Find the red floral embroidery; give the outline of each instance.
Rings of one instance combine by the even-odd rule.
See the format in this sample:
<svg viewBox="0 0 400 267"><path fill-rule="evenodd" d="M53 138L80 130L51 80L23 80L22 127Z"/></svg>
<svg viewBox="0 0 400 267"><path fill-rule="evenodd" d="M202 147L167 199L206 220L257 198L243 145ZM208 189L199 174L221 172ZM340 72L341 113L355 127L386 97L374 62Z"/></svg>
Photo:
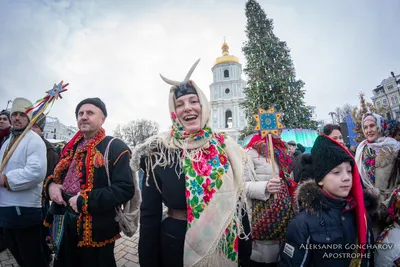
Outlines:
<svg viewBox="0 0 400 267"><path fill-rule="evenodd" d="M227 162L227 157L225 155L221 154L220 153L219 158L221 165L225 165Z"/></svg>
<svg viewBox="0 0 400 267"><path fill-rule="evenodd" d="M190 191L186 189L186 198L190 198Z"/></svg>
<svg viewBox="0 0 400 267"><path fill-rule="evenodd" d="M237 235L234 241L234 251L237 252L238 252L238 237Z"/></svg>
<svg viewBox="0 0 400 267"><path fill-rule="evenodd" d="M176 116L175 112L171 112L171 116L173 120L177 120L177 116Z"/></svg>
<svg viewBox="0 0 400 267"><path fill-rule="evenodd" d="M205 183L203 184L202 185L204 194L203 199L206 204L211 200L214 193L216 192L214 188L211 187L211 180L208 178L207 178Z"/></svg>
<svg viewBox="0 0 400 267"><path fill-rule="evenodd" d="M215 134L216 138L217 136L218 141L220 144L224 144L225 143L225 139L223 135L221 134Z"/></svg>
<svg viewBox="0 0 400 267"><path fill-rule="evenodd" d="M201 176L209 176L211 172L212 168L211 166L207 164L205 159L203 158L199 159L201 160L192 163L193 165L193 167L196 173Z"/></svg>
<svg viewBox="0 0 400 267"><path fill-rule="evenodd" d="M215 158L218 154L218 152L215 146L210 146L209 148L205 149L205 158L207 159L211 159Z"/></svg>
<svg viewBox="0 0 400 267"><path fill-rule="evenodd" d="M194 217L192 209L190 205L187 205L187 219L190 224L194 219Z"/></svg>

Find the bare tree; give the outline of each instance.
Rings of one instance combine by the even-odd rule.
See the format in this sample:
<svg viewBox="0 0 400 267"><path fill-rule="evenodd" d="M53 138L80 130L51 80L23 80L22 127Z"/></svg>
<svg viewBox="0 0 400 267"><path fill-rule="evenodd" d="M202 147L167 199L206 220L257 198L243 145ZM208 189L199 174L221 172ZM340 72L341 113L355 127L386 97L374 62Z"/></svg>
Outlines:
<svg viewBox="0 0 400 267"><path fill-rule="evenodd" d="M115 130L114 131L113 136L116 138L120 139L124 139L122 133L121 128L122 127L118 124Z"/></svg>
<svg viewBox="0 0 400 267"><path fill-rule="evenodd" d="M337 114L334 112L329 112L328 115L330 115L332 119L332 123L335 124L335 116L337 119Z"/></svg>
<svg viewBox="0 0 400 267"><path fill-rule="evenodd" d="M336 117L336 122L339 123L343 122L344 118L343 112L342 108L338 107L336 107L334 112Z"/></svg>
<svg viewBox="0 0 400 267"><path fill-rule="evenodd" d="M326 124L324 120L317 120L317 122L320 127L324 127Z"/></svg>
<svg viewBox="0 0 400 267"><path fill-rule="evenodd" d="M140 120L135 120L130 122L122 128L122 131L124 138L128 143L130 145L134 147L142 143L148 138L153 135L157 134L159 129L159 125L155 122L150 120L142 119L138 119Z"/></svg>
<svg viewBox="0 0 400 267"><path fill-rule="evenodd" d="M346 121L345 119L347 115L352 115L353 109L354 111L355 106L351 105L347 103L348 104L345 104L341 107L336 107L334 111L335 114L336 112L336 119L337 123L342 123Z"/></svg>
<svg viewBox="0 0 400 267"><path fill-rule="evenodd" d="M342 108L342 110L345 118L348 115L352 115L353 109L354 111L355 106L347 103L348 104L344 104Z"/></svg>

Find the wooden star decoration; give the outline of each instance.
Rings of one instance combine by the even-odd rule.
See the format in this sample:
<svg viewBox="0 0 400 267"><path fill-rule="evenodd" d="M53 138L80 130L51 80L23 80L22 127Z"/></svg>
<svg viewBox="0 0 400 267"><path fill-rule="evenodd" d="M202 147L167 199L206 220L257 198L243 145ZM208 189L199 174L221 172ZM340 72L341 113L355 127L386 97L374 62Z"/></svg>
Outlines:
<svg viewBox="0 0 400 267"><path fill-rule="evenodd" d="M49 101L50 101L54 98L56 99L60 98L62 99L61 93L67 91L66 87L70 84L66 83L68 84L63 84L63 81L62 81L57 85L58 84L54 84L53 88L50 90L46 91L46 92L50 97Z"/></svg>
<svg viewBox="0 0 400 267"><path fill-rule="evenodd" d="M275 109L276 108L272 107L267 111L263 109L259 109L259 110L258 114L252 116L255 118L255 119L257 123L254 129L255 131L259 131L261 135L262 138L271 133L277 136L278 136L279 132L279 130L284 128L284 127L281 121L281 116L282 118L283 114L279 112L275 112Z"/></svg>

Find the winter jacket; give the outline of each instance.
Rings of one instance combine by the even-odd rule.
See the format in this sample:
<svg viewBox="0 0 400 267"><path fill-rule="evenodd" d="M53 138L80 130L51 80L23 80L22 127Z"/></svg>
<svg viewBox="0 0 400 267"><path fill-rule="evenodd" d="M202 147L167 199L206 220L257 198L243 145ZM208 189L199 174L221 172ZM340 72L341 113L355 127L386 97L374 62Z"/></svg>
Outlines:
<svg viewBox="0 0 400 267"><path fill-rule="evenodd" d="M47 168L46 155L46 147L40 136L30 130L26 134L21 141L8 162L3 172L6 176L5 187L0 187L0 207L15 206L41 208L41 200L42 184L45 177ZM10 143L15 138L9 138L4 144L0 151L0 162L1 162Z"/></svg>
<svg viewBox="0 0 400 267"><path fill-rule="evenodd" d="M398 266L400 265L400 225L395 222L394 224L390 226L381 234L385 236L384 239L377 244L377 248L374 255L375 257L375 267L379 267ZM390 246L394 246L391 249Z"/></svg>
<svg viewBox="0 0 400 267"><path fill-rule="evenodd" d="M47 168L46 177L47 177L52 174L53 174L54 169L57 164L58 160L59 160L59 156L55 149L54 145L49 142L49 141L42 137L42 139L44 142L46 146L47 158Z"/></svg>
<svg viewBox="0 0 400 267"><path fill-rule="evenodd" d="M47 140L42 136L41 137L44 142L46 146L47 164L47 168L46 177L52 175L57 164L59 157L58 153L56 151L54 146ZM42 193L42 204L44 215L46 215L49 204L49 199L47 199L44 190Z"/></svg>
<svg viewBox="0 0 400 267"><path fill-rule="evenodd" d="M2 173L5 175L4 187L0 187L0 226L7 228L22 228L39 224L43 221L41 198L43 180L45 179L46 169L46 148L44 143L38 135L32 131L28 131L19 144L9 160ZM9 143L15 141L14 137L10 137L3 145L0 151L0 162L2 162L7 150L13 146Z"/></svg>
<svg viewBox="0 0 400 267"><path fill-rule="evenodd" d="M356 219L354 215L354 209L357 204L354 199L344 199L328 197L313 180L303 182L299 187L296 195L300 208L300 213L289 223L286 239L281 247L279 265L280 267L293 266L334 267L349 267L352 255L357 236ZM366 251L366 258L363 259L361 266L373 266L373 251L370 249ZM364 204L371 209L376 208L378 200L369 195ZM367 244L373 244L374 240L370 221L368 218Z"/></svg>
<svg viewBox="0 0 400 267"><path fill-rule="evenodd" d="M254 182L250 176L249 178L249 172L245 171L246 190L248 211L249 216L251 221L252 215L252 200L255 199L264 201L268 200L271 195L267 190L267 186L268 182L272 177L272 165L267 162L265 157L261 155L254 149L250 149L247 153L252 162L254 166L255 176ZM270 263L277 262L279 254L279 241L275 241L253 240L253 247L252 251L251 260L258 262L265 263ZM277 163L275 167L277 174L279 173L279 168Z"/></svg>

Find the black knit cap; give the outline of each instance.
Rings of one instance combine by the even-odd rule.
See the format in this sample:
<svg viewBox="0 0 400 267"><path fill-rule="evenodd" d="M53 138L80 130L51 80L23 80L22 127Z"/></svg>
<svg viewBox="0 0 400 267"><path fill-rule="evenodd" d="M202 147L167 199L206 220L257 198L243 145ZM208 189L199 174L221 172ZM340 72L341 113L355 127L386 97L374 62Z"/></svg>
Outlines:
<svg viewBox="0 0 400 267"><path fill-rule="evenodd" d="M2 110L0 113L0 116L3 115L7 117L10 123L11 123L10 114L10 112L6 110Z"/></svg>
<svg viewBox="0 0 400 267"><path fill-rule="evenodd" d="M353 167L354 160L345 150L345 148L335 141L327 136L322 135L318 136L311 150L313 168L314 172L314 178L317 183L321 181L330 171L339 165L344 162L350 162Z"/></svg>
<svg viewBox="0 0 400 267"><path fill-rule="evenodd" d="M174 92L175 96L176 100L177 99L185 95L192 94L196 94L197 96L197 92L196 90L189 81L188 83L182 84L177 87Z"/></svg>
<svg viewBox="0 0 400 267"><path fill-rule="evenodd" d="M105 103L99 98L95 97L96 98L88 98L81 101L77 106L75 111L76 119L78 116L78 112L82 105L87 104L91 104L99 108L103 113L106 118L107 116L107 112Z"/></svg>

